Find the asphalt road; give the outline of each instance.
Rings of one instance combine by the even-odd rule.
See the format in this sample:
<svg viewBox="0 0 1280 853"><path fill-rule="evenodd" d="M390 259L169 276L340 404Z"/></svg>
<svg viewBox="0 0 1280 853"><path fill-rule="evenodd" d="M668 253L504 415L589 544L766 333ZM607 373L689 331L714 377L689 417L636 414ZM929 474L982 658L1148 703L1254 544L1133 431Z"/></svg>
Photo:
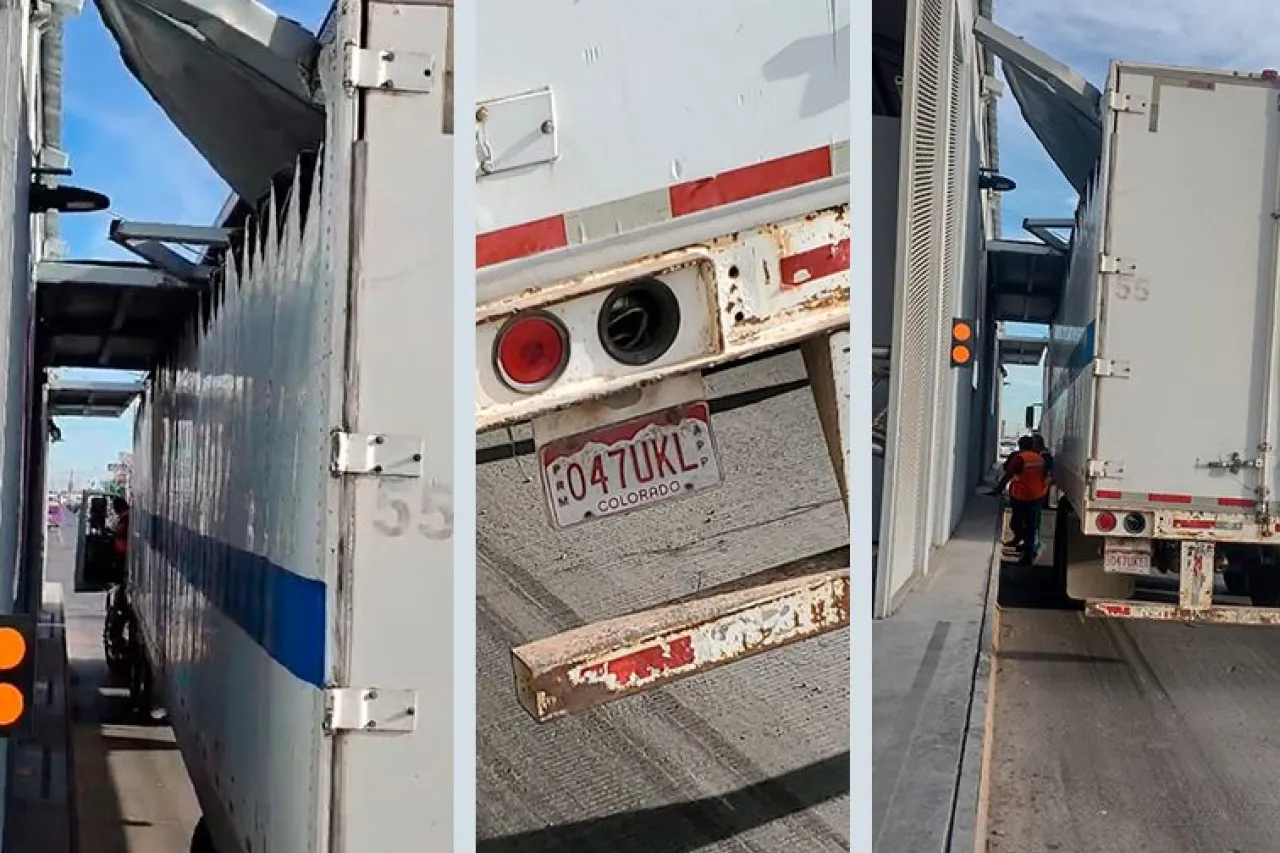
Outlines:
<svg viewBox="0 0 1280 853"><path fill-rule="evenodd" d="M990 853L1271 853L1280 849L1280 732L1276 710L1280 680L1280 631L1262 628L1196 627L1173 624L1086 619L1078 610L1055 609L1046 570L1006 570L1002 579L990 811Z"/></svg>
<svg viewBox="0 0 1280 853"><path fill-rule="evenodd" d="M710 397L729 399L768 386L792 387L788 393L718 414L712 419L727 477L721 489L671 505L556 533L546 522L531 454L505 459L506 435L482 437L478 482L478 850L482 853L536 853L567 850L618 853L692 853L698 851L841 853L848 850L848 634L841 632L743 662L575 717L538 726L515 703L508 649L589 621L622 613L848 542L847 525L799 355L791 354L709 377Z"/></svg>

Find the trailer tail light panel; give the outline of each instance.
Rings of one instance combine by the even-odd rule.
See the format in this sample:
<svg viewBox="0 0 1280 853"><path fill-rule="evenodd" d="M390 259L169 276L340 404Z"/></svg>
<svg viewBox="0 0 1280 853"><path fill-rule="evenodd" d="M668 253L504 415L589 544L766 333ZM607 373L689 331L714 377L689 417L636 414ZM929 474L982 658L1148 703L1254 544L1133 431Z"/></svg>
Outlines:
<svg viewBox="0 0 1280 853"><path fill-rule="evenodd" d="M761 354L848 327L850 241L846 205L842 205L645 257L625 264L550 283L530 287L522 277L514 295L477 306L478 371L476 429L483 431L524 421L626 389ZM518 382L497 355L500 339L516 319L537 313L555 322L566 333L564 367L536 383ZM548 329L543 329L548 349L553 342Z"/></svg>

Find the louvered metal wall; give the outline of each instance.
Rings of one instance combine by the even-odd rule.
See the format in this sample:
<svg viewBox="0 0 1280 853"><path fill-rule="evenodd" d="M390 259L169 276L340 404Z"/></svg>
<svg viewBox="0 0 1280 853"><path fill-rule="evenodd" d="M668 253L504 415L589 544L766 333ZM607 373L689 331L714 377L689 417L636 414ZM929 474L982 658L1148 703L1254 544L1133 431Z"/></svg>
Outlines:
<svg viewBox="0 0 1280 853"><path fill-rule="evenodd" d="M971 439L967 423L957 426L957 395L972 393L971 377L949 369L949 324L975 283L966 274L965 250L969 228L982 227L968 215L967 195L972 180L967 145L974 124L966 91L974 86L964 28L972 26L972 10L958 11L954 0L908 0L904 72L903 157L898 254L888 444L877 570L876 616L888 615L913 580L926 572L930 550L947 539L961 508L953 505L953 481L969 474L956 466L956 444Z"/></svg>

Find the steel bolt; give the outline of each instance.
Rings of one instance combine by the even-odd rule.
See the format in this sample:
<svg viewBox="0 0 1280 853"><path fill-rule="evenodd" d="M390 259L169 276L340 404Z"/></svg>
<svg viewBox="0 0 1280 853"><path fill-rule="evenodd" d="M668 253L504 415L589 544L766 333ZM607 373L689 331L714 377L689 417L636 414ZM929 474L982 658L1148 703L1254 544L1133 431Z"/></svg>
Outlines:
<svg viewBox="0 0 1280 853"><path fill-rule="evenodd" d="M553 133L555 128L552 120L546 120L541 125L541 132L544 134L549 135Z"/></svg>

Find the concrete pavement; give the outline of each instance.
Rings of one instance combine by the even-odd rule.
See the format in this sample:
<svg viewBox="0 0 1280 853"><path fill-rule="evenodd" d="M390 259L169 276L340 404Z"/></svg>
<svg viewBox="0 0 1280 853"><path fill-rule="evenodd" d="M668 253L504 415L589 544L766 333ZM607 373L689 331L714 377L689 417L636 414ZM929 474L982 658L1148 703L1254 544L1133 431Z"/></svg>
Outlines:
<svg viewBox="0 0 1280 853"><path fill-rule="evenodd" d="M794 353L710 376L710 395L731 405L759 399L767 387L786 393L716 414L714 426L727 476L726 486L704 496L557 534L547 526L530 456L504 460L506 436L485 437L478 474L478 849L484 853L536 853L558 851L625 853L692 853L696 851L843 853L848 850L848 633L842 632L743 662L572 718L538 726L515 703L508 649L515 644L698 590L765 567L848 543L848 529L800 358Z"/></svg>
<svg viewBox="0 0 1280 853"><path fill-rule="evenodd" d="M72 594L73 544L50 541L46 576L62 605L49 608L48 650L43 652L52 702L45 709L38 761L28 762L30 773L18 772L19 790L50 792L36 806L17 804L10 830L21 833L10 848L15 853L172 853L187 850L198 810L185 768L168 727L134 725L128 721L123 691L110 685L101 647L103 596ZM63 630L56 629L59 614Z"/></svg>
<svg viewBox="0 0 1280 853"><path fill-rule="evenodd" d="M877 621L873 627L874 754L873 797L875 851L885 853L972 853L983 815L981 791L988 699L991 602L999 505L995 498L980 497L973 500L950 542L932 555L932 570L892 617Z"/></svg>
<svg viewBox="0 0 1280 853"><path fill-rule="evenodd" d="M1280 678L1280 634L1274 629L1088 619L1060 599L1049 570L1003 569L990 811L990 853L1171 853L1269 853L1280 849L1280 748L1275 718ZM1176 595L1174 581L1163 581L1164 593Z"/></svg>

